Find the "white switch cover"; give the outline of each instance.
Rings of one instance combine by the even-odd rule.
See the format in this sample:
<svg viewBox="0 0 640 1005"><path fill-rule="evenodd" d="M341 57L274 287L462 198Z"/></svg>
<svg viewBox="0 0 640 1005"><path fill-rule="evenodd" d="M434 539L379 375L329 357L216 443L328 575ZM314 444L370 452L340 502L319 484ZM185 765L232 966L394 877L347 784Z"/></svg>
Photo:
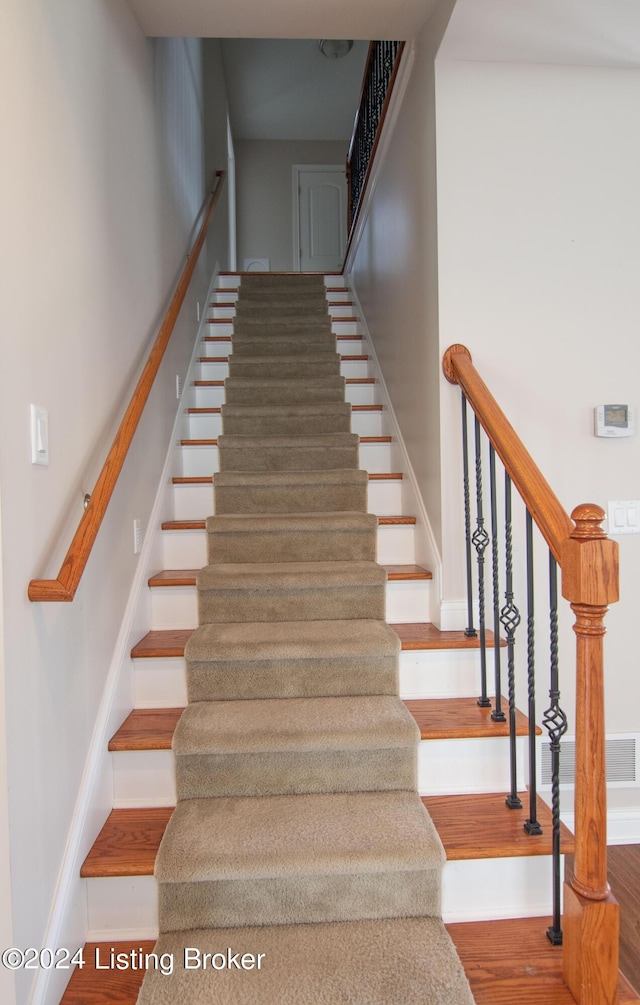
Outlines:
<svg viewBox="0 0 640 1005"><path fill-rule="evenodd" d="M614 535L636 533L640 533L640 500L628 500L624 501L608 501L608 535Z"/></svg>
<svg viewBox="0 0 640 1005"><path fill-rule="evenodd" d="M48 411L38 406L32 404L30 407L31 419L31 458L32 464L47 466L49 462Z"/></svg>

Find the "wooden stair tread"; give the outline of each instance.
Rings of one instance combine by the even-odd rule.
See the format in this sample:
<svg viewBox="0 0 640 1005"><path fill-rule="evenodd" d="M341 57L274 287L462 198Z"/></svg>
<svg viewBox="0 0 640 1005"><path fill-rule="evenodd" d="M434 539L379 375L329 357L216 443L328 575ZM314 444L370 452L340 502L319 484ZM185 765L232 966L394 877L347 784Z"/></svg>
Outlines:
<svg viewBox="0 0 640 1005"><path fill-rule="evenodd" d="M221 407L191 407L187 409L188 414L221 414Z"/></svg>
<svg viewBox="0 0 640 1005"><path fill-rule="evenodd" d="M400 638L403 650L478 649L480 644L478 637L472 638L467 637L463 631L440 631L431 623L422 623L414 623L396 624L392 626ZM486 646L493 646L494 637L493 633L486 630ZM507 644L501 641L501 647Z"/></svg>
<svg viewBox="0 0 640 1005"><path fill-rule="evenodd" d="M144 968L132 967L122 970L108 967L111 949L116 954L125 954L130 960L132 951L139 960L138 953L147 954L154 951L155 941L140 940L132 942L86 943L84 947L84 966L74 970L59 1005L136 1005L139 992L145 972ZM98 961L100 969L95 969Z"/></svg>
<svg viewBox="0 0 640 1005"><path fill-rule="evenodd" d="M508 810L501 794L474 794L461 796L439 796L421 797L430 814L445 848L448 860L495 858L551 854L551 813L547 806L539 800L539 817L544 833L539 836L528 836L522 828L527 810ZM170 806L112 810L84 862L81 871L82 878L152 875L158 848L172 812ZM563 852L573 852L573 837L566 828L562 827Z"/></svg>
<svg viewBox="0 0 640 1005"><path fill-rule="evenodd" d="M132 659L149 658L180 658L184 656L184 648L194 629L165 629L149 631L132 649L130 654Z"/></svg>
<svg viewBox="0 0 640 1005"><path fill-rule="evenodd" d="M165 521L161 524L162 530L181 530L206 529L206 519L200 519L198 520L183 520ZM378 517L378 526L397 525L415 525L416 521L416 517L404 516L386 516L382 517Z"/></svg>
<svg viewBox="0 0 640 1005"><path fill-rule="evenodd" d="M537 917L484 922L471 922L445 925L455 945L469 981L476 1005L511 1005L515 1002L526 1001L528 1005L575 1005L575 1001L564 981L562 973L562 947L553 947L547 938L546 931L551 923L551 918ZM638 1001L637 994L621 974L618 985L619 1003L625 1005Z"/></svg>
<svg viewBox="0 0 640 1005"><path fill-rule="evenodd" d="M224 356L203 356L199 357L199 363L228 363L229 359L228 355Z"/></svg>
<svg viewBox="0 0 640 1005"><path fill-rule="evenodd" d="M391 443L392 438L389 434L384 436L359 436L360 443Z"/></svg>
<svg viewBox="0 0 640 1005"><path fill-rule="evenodd" d="M183 712L183 708L162 708L160 709L134 709L124 721L111 739L108 746L108 751L165 750L171 749L171 743L174 731L178 721Z"/></svg>
<svg viewBox="0 0 640 1005"><path fill-rule="evenodd" d="M172 807L146 807L131 809L114 809L109 815L85 860L80 873L82 878L153 875L155 861L160 842L173 811Z"/></svg>
<svg viewBox="0 0 640 1005"><path fill-rule="evenodd" d="M422 739L437 739L503 737L509 737L509 723L494 722L491 718L492 708L479 707L476 697L461 697L463 698L421 699L405 701L406 706L420 727ZM528 736L528 718L516 709L516 733L520 736ZM503 697L502 707L508 715L508 701ZM540 734L541 730L537 728L536 732Z"/></svg>
<svg viewBox="0 0 640 1005"><path fill-rule="evenodd" d="M195 586L198 569L180 569L176 570L162 570L149 578L148 583L149 587L162 587ZM406 580L432 580L432 573L420 566L414 565L383 565L382 567L387 571L388 579L393 581ZM183 529L179 527L175 528L163 524L163 529ZM195 520L191 524L196 524Z"/></svg>
<svg viewBox="0 0 640 1005"><path fill-rule="evenodd" d="M344 361L364 361L369 359L368 354L345 355L343 353L340 358Z"/></svg>
<svg viewBox="0 0 640 1005"><path fill-rule="evenodd" d="M200 387L224 387L224 380L193 380L193 386Z"/></svg>
<svg viewBox="0 0 640 1005"><path fill-rule="evenodd" d="M490 721L491 709L479 708L475 698L408 700L403 702L421 729L421 739L477 738L509 735L507 726ZM176 725L183 708L133 709L109 742L108 751L169 750ZM528 735L528 722L525 716L517 712L518 735Z"/></svg>
<svg viewBox="0 0 640 1005"><path fill-rule="evenodd" d="M479 649L479 638L469 639L461 631L440 632L432 623L403 623L390 626L400 638L402 651L465 649ZM131 649L131 657L135 659L144 658L175 658L184 656L184 647L194 629L165 629L150 631ZM487 644L493 644L493 634L487 630Z"/></svg>
<svg viewBox="0 0 640 1005"><path fill-rule="evenodd" d="M176 476L172 478L172 484L213 484L213 475L209 476L192 476L190 477ZM379 480L403 480L403 472L392 472L388 473L368 473L368 478L370 481Z"/></svg>
<svg viewBox="0 0 640 1005"><path fill-rule="evenodd" d="M550 945L545 933L552 920L538 917L500 921L451 924L446 927L457 949L477 1005L513 1005L515 1001L526 1000L528 1005L576 1005L562 978L562 948ZM156 942L140 940L131 942L87 943L84 947L84 968L75 969L59 1005L135 1005L144 975L144 969L96 969L96 959L102 964L109 959L110 951L130 957L152 952ZM628 983L621 975L618 987L619 1005L636 1004L639 1000Z"/></svg>
<svg viewBox="0 0 640 1005"><path fill-rule="evenodd" d="M207 335L202 337L202 341L207 342L231 342L232 339L231 335L215 336ZM230 319L215 319L216 322L220 322L227 323ZM215 323L210 321L209 323Z"/></svg>
<svg viewBox="0 0 640 1005"><path fill-rule="evenodd" d="M213 446L217 446L217 438L213 438L211 439L181 439L180 444L183 446L191 446L198 445Z"/></svg>
<svg viewBox="0 0 640 1005"><path fill-rule="evenodd" d="M372 377L365 378L345 378L345 384L374 384L376 381L376 379Z"/></svg>
<svg viewBox="0 0 640 1005"><path fill-rule="evenodd" d="M538 818L543 830L542 835L529 835L524 830L523 825L528 816L528 793L521 793L523 808L515 811L506 807L504 794L486 793L422 797L422 801L430 814L444 846L448 860L466 860L482 858L498 858L537 855L552 855L552 827L551 810L542 800L538 798ZM562 853L573 854L574 846L573 836L565 826L561 825Z"/></svg>

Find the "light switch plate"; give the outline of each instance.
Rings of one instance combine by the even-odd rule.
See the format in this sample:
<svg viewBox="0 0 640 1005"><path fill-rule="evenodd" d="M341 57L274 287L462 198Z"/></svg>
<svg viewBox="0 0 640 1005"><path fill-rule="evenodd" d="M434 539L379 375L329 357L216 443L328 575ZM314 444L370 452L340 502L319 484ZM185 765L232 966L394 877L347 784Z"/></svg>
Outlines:
<svg viewBox="0 0 640 1005"><path fill-rule="evenodd" d="M47 410L38 406L32 404L30 407L31 423L31 458L32 464L46 466L49 464L49 445L48 414Z"/></svg>
<svg viewBox="0 0 640 1005"><path fill-rule="evenodd" d="M608 501L608 533L610 536L623 534L640 533L640 500L626 500L622 501Z"/></svg>

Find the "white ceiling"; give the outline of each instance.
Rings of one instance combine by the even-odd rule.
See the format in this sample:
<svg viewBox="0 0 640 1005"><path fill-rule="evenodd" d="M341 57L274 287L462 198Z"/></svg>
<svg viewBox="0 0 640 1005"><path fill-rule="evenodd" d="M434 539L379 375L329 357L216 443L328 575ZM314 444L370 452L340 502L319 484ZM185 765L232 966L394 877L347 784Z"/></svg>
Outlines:
<svg viewBox="0 0 640 1005"><path fill-rule="evenodd" d="M439 59L503 62L547 63L569 65L588 65L618 67L640 67L640 0L458 0L438 55Z"/></svg>
<svg viewBox="0 0 640 1005"><path fill-rule="evenodd" d="M350 140L356 107L359 100L368 46L366 41L356 41L352 50L344 58L328 59L320 53L317 39L224 39L222 48L233 135L235 139L326 140Z"/></svg>
<svg viewBox="0 0 640 1005"><path fill-rule="evenodd" d="M436 4L436 0L205 0L204 0L128 0L144 32L150 36L167 36L273 38L315 38L406 39L413 38Z"/></svg>

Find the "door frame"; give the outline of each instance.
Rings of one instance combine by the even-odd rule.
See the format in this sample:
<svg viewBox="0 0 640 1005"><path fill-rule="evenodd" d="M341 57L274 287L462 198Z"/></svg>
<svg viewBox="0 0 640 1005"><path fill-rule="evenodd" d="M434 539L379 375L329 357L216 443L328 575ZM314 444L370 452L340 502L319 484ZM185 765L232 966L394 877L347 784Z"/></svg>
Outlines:
<svg viewBox="0 0 640 1005"><path fill-rule="evenodd" d="M346 170L344 164L293 164L292 168L293 224L293 271L301 271L300 224L300 173L305 172L322 172L341 173L345 176Z"/></svg>

